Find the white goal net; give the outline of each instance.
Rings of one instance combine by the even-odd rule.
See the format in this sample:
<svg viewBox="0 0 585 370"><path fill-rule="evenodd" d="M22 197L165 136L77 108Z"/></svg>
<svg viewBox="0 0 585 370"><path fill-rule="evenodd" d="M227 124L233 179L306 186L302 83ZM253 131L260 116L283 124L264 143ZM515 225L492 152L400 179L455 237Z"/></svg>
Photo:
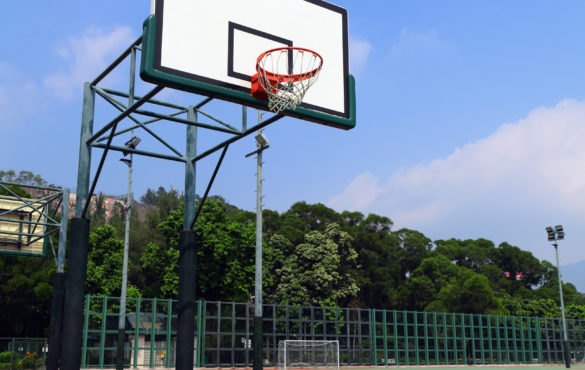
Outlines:
<svg viewBox="0 0 585 370"><path fill-rule="evenodd" d="M339 369L339 345L338 341L314 340L284 340L279 342L278 359L277 364L279 369L287 370L307 368Z"/></svg>
<svg viewBox="0 0 585 370"><path fill-rule="evenodd" d="M572 352L572 362L578 365L585 365L585 348L581 348Z"/></svg>

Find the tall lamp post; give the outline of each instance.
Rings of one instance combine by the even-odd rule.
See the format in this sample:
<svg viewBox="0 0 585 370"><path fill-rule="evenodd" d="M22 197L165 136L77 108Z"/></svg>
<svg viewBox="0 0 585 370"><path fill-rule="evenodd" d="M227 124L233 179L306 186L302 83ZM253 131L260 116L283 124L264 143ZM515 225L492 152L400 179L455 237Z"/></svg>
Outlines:
<svg viewBox="0 0 585 370"><path fill-rule="evenodd" d="M262 152L269 147L267 137L259 129L256 139L257 150L246 155L246 158L251 156L257 154L257 192L256 217L256 246L255 269L254 323L253 346L253 370L262 370L263 366L262 361L263 356L262 349ZM258 122L262 122L262 112L258 110Z"/></svg>
<svg viewBox="0 0 585 370"><path fill-rule="evenodd" d="M552 242L555 249L558 278L561 312L563 340L564 353L566 368L570 368L571 360L568 339L564 305L562 288L562 284L560 270L558 252L558 241L564 239L565 232L564 231L562 225L556 225L553 230L553 227L545 227L548 235L548 241Z"/></svg>
<svg viewBox="0 0 585 370"><path fill-rule="evenodd" d="M133 162L133 154L129 152L129 159L123 158L119 160L128 165L128 188L126 204L126 213L125 232L123 256L122 279L120 302L117 345L116 362L116 370L122 370L124 367L124 355L125 333L125 319L127 287L127 273L129 244L130 222L132 200L131 193ZM132 135L131 139L125 143L125 147L131 149L135 149L141 140L139 138ZM124 156L128 155L128 152L123 152Z"/></svg>

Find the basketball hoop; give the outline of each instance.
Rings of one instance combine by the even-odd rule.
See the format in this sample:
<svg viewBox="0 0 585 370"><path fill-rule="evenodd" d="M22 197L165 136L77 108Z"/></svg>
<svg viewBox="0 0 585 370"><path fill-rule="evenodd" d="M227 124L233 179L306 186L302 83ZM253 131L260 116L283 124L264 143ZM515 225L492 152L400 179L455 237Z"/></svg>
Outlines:
<svg viewBox="0 0 585 370"><path fill-rule="evenodd" d="M282 47L269 50L263 53L258 57L256 67L257 74L252 77L252 95L257 98L268 99L270 110L276 113L286 109L294 109L301 103L306 92L317 80L323 64L323 58L317 53L308 49L296 47Z"/></svg>

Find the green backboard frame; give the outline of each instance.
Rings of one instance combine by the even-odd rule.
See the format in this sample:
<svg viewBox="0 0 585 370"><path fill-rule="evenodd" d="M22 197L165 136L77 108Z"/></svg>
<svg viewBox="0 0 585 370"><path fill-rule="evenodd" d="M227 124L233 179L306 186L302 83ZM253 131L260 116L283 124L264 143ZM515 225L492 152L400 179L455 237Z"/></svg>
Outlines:
<svg viewBox="0 0 585 370"><path fill-rule="evenodd" d="M248 106L269 112L268 101L255 98L246 92L239 91L196 80L159 70L155 66L155 59L157 52L157 28L156 15L151 15L145 21L143 25L142 54L140 70L140 77L147 82L207 96ZM337 116L313 110L300 106L293 110L284 110L280 114L337 128L348 130L354 128L356 124L356 105L355 80L352 75L348 73L347 89L348 117Z"/></svg>

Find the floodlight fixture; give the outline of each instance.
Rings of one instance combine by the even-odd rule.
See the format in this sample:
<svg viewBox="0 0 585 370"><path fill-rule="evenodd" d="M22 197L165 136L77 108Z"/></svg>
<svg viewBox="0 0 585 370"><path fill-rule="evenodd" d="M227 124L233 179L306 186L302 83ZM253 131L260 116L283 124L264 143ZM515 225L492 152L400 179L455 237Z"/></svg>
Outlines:
<svg viewBox="0 0 585 370"><path fill-rule="evenodd" d="M267 138L266 137L263 133L261 133L256 136L255 137L258 147L262 148L263 147L268 146L269 143Z"/></svg>
<svg viewBox="0 0 585 370"><path fill-rule="evenodd" d="M124 144L125 147L131 149L136 149L136 148L141 141L142 140L138 137L134 136ZM125 156L129 153L125 151L123 152L123 156Z"/></svg>
<svg viewBox="0 0 585 370"><path fill-rule="evenodd" d="M135 149L137 146L141 141L142 140L138 137L134 136L124 144L124 146L131 149Z"/></svg>
<svg viewBox="0 0 585 370"><path fill-rule="evenodd" d="M556 236L558 237L555 239L559 240L563 240L565 234L562 225L556 225L555 228Z"/></svg>
<svg viewBox="0 0 585 370"><path fill-rule="evenodd" d="M550 227L546 227L546 229L548 236L548 241L554 241L555 239L555 233L553 228L549 226Z"/></svg>

